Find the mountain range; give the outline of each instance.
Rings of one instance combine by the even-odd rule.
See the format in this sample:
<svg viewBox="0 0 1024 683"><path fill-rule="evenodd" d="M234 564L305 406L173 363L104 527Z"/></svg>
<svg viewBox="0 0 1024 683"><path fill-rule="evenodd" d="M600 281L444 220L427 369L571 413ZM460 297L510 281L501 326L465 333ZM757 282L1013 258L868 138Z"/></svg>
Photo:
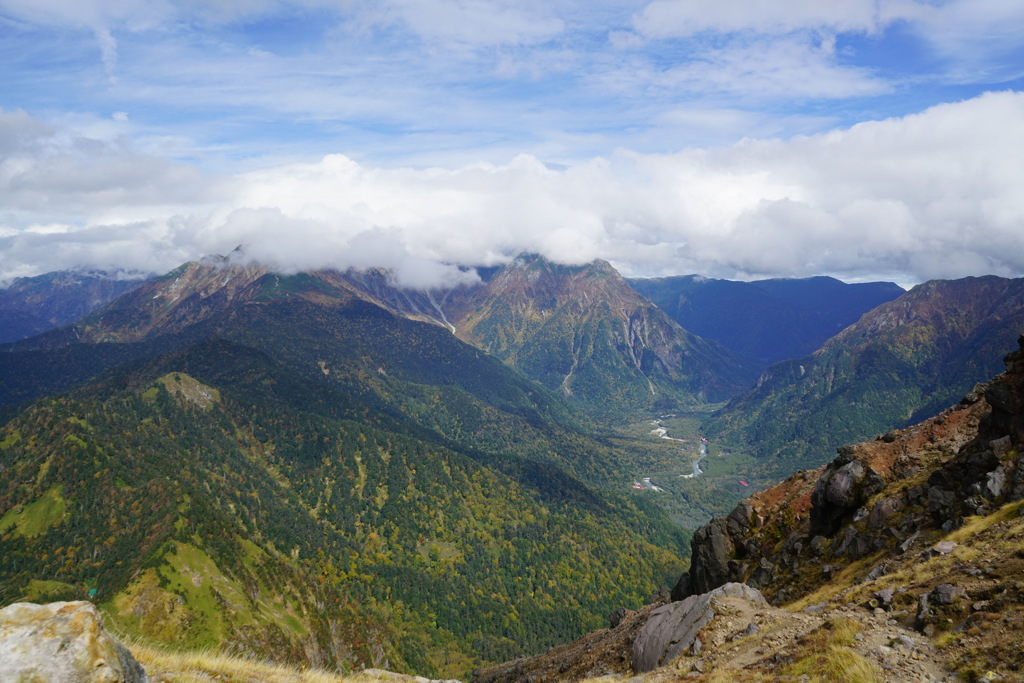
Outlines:
<svg viewBox="0 0 1024 683"><path fill-rule="evenodd" d="M611 414L656 410L666 412L723 400L750 384L754 375L737 357L718 345L691 334L638 294L607 262L598 261L582 266L556 265L536 255L518 257L471 294L455 300L447 316L459 337L497 357L532 379L577 401L592 412Z"/></svg>
<svg viewBox="0 0 1024 683"><path fill-rule="evenodd" d="M832 338L811 355L774 364L761 377L756 386L731 401L707 426L709 436L744 444L762 459L784 459L778 470L819 465L837 446L913 423L951 403L998 370L1002 350L1011 347L1024 326L1024 280L991 276L948 281L933 281L917 286L897 299L881 305Z"/></svg>
<svg viewBox="0 0 1024 683"><path fill-rule="evenodd" d="M639 606L660 583L672 583L686 564L688 532L671 523L665 510L693 495L703 509L727 511L738 499L738 484L723 494L713 477L740 477L723 445L745 454L761 480L825 462L837 445L907 425L991 375L1002 350L1023 328L1022 281L991 277L927 283L897 297L889 284L847 285L830 280L762 281L753 289L685 278L688 302L675 301L710 328L738 330L732 318L746 316L753 330L788 324L804 346L785 347L777 336L750 334L707 339L680 325L603 261L565 267L528 254L481 274L480 283L435 291L403 290L386 271L279 273L232 255L195 262L137 284L75 321L0 347L0 468L0 601L93 596L124 631L152 639L228 647L246 655L271 647L286 659L344 669L380 665L434 675L462 675L476 667L544 650L598 626L616 606ZM689 439L710 436L716 450L707 473L660 494L628 488L639 472L698 473L674 443L635 425L683 411ZM811 353L757 370L783 348L806 348L819 335L853 317L854 322ZM734 311L710 304L721 289L748 303Z"/></svg>
<svg viewBox="0 0 1024 683"><path fill-rule="evenodd" d="M139 285L148 278L142 275L79 270L54 272L34 277L16 278L6 288L0 289L0 344L20 340L72 322Z"/></svg>
<svg viewBox="0 0 1024 683"><path fill-rule="evenodd" d="M706 339L717 342L763 371L770 363L802 357L816 350L828 339L857 321L864 313L903 294L904 290L892 282L845 283L830 277L816 277L800 279L774 279L746 282L731 281L691 275L673 277L628 279L630 286L649 299L684 328Z"/></svg>
<svg viewBox="0 0 1024 683"><path fill-rule="evenodd" d="M655 505L598 488L644 456L642 444L612 443L576 425L578 415L557 396L437 325L414 321L372 303L335 273L282 276L263 269L214 261L191 264L147 283L72 325L8 347L3 354L3 382L51 396L15 409L0 438L0 462L5 474L0 500L0 584L3 601L92 595L130 633L197 646L219 644L247 653L271 647L284 658L345 668L387 663L402 669L462 675L475 665L549 647L598 622L617 599L636 603L679 568L686 536ZM90 355L92 379L64 377L56 360Z"/></svg>

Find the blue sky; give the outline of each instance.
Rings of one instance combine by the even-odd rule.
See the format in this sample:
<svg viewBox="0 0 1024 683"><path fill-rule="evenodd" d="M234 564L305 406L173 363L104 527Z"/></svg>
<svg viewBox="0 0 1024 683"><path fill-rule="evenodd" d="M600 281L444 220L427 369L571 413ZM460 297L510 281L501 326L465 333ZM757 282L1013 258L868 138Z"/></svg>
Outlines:
<svg viewBox="0 0 1024 683"><path fill-rule="evenodd" d="M1024 206L1018 198L1023 162L1006 157L1023 140L1024 6L1012 0L892 1L641 0L617 2L565 0L219 0L215 2L140 0L0 0L0 279L78 264L160 270L236 243L283 268L387 265L419 285L458 272L436 264L491 265L527 248L570 263L605 257L629 275L699 272L724 277L835 275L849 279L881 277L906 283L989 272L1019 276L1024 268Z"/></svg>

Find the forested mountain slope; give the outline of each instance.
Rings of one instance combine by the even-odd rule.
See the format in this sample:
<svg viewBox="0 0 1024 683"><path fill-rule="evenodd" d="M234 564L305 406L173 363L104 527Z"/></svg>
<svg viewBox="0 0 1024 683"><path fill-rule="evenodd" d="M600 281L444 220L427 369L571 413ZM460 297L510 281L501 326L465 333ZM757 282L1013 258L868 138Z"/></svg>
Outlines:
<svg viewBox="0 0 1024 683"><path fill-rule="evenodd" d="M763 374L754 389L730 402L708 428L709 436L745 444L761 458L785 458L779 467L794 468L821 464L838 445L910 424L952 402L998 370L1000 350L1010 346L1024 327L1024 280L991 276L922 283L897 299L876 308L807 357L776 363Z"/></svg>
<svg viewBox="0 0 1024 683"><path fill-rule="evenodd" d="M74 324L9 347L0 356L0 381L6 386L8 403L58 391L120 362L162 353L206 339L221 338L260 349L303 377L341 389L377 410L403 416L455 442L492 452L512 451L535 460L552 462L576 474L600 481L625 476L634 464L615 461L619 453L585 435L589 427L560 399L488 355L464 343L442 327L408 319L370 301L333 273L278 275L259 267L237 267L221 262L192 263L143 286Z"/></svg>
<svg viewBox="0 0 1024 683"><path fill-rule="evenodd" d="M20 340L72 322L141 284L146 278L140 275L111 274L99 271L73 271L57 271L34 277L17 278L5 288L0 290L0 344Z"/></svg>
<svg viewBox="0 0 1024 683"><path fill-rule="evenodd" d="M343 390L304 377L255 348L214 339L130 367L66 395L41 399L0 430L0 463L5 473L0 494L0 577L3 600L84 597L90 590L124 629L188 646L223 643L240 652L273 650L289 660L348 667L383 665L424 673L464 674L475 665L542 649L600 623L615 603L637 603L680 567L681 535L655 510L598 494L563 472L506 452L476 450L370 406Z"/></svg>
<svg viewBox="0 0 1024 683"><path fill-rule="evenodd" d="M570 681L610 675L642 674L650 682L802 680L817 681L1019 681L1024 659L1024 586L1020 581L1024 545L1024 336L1005 358L1006 372L978 386L957 403L920 423L867 442L843 446L834 460L816 469L799 471L779 484L743 500L730 514L716 517L693 535L690 566L664 604L619 611L611 626L537 657L514 661L478 672L476 683L500 683L525 680Z"/></svg>
<svg viewBox="0 0 1024 683"><path fill-rule="evenodd" d="M752 370L724 349L686 331L643 297L637 295L608 263L599 260L583 266L560 266L535 255L521 255L468 295L452 299L447 306L448 317L460 337L499 358L550 389L559 391L573 402L600 416L638 414L652 410L664 412L726 399L744 388L753 378Z"/></svg>

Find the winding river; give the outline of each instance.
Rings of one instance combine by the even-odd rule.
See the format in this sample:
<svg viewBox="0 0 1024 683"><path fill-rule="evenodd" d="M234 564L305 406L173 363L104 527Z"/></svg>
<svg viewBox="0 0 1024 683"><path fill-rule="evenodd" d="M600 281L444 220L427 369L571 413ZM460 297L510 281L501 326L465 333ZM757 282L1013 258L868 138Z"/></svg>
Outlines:
<svg viewBox="0 0 1024 683"><path fill-rule="evenodd" d="M693 470L692 474L678 475L683 478L696 478L704 472L700 469L700 463L708 456L708 448L706 443L702 442L700 448L699 456L692 464ZM667 429L661 426L661 419L652 420L652 423L656 428L651 432L663 439L672 440L682 443L686 443L685 440L680 439L669 436Z"/></svg>

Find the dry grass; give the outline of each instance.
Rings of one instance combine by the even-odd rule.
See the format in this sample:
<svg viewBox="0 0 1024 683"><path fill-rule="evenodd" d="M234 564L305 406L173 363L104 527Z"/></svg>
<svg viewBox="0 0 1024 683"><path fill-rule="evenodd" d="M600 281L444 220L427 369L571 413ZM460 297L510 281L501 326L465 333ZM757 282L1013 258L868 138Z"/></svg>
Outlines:
<svg viewBox="0 0 1024 683"><path fill-rule="evenodd" d="M856 642L855 637L861 629L861 624L849 619L832 619L821 628L800 644L804 656L787 669L787 674L794 676L808 676L811 683L831 683L837 681L848 683L884 683L885 677L881 669L850 648Z"/></svg>
<svg viewBox="0 0 1024 683"><path fill-rule="evenodd" d="M875 566L885 554L884 550L854 562L846 566L830 581L822 585L814 591L786 605L785 608L793 612L799 612L811 605L827 601L850 587L854 586L856 578L864 575L870 567Z"/></svg>
<svg viewBox="0 0 1024 683"><path fill-rule="evenodd" d="M137 642L127 642L130 651L144 667L154 683L210 683L214 681L226 683L251 683L256 680L265 683L348 683L373 680L368 677L346 677L322 670L287 666L232 656L210 650L190 651L174 651Z"/></svg>
<svg viewBox="0 0 1024 683"><path fill-rule="evenodd" d="M965 520L965 525L947 535L947 539L958 543L965 543L995 524L1011 520L1019 520L1020 509L1024 501L1018 501L1005 505L990 515L983 517L970 517Z"/></svg>
<svg viewBox="0 0 1024 683"><path fill-rule="evenodd" d="M986 559L994 560L1012 555L1021 548L1020 534L1024 533L1024 520L1019 513L1024 502L1017 501L1003 506L988 516L966 518L964 526L942 537L933 537L932 543L944 539L958 544L951 552L920 561L914 552L900 558L889 558L893 563L901 566L877 580L857 585L847 592L846 599L855 602L864 601L880 584L920 590L934 585L952 576L959 575L962 566L979 562ZM999 523L1009 524L1005 539L981 538L990 528ZM817 593L804 598L791 607L802 607L812 603L822 594L832 592L830 583Z"/></svg>

